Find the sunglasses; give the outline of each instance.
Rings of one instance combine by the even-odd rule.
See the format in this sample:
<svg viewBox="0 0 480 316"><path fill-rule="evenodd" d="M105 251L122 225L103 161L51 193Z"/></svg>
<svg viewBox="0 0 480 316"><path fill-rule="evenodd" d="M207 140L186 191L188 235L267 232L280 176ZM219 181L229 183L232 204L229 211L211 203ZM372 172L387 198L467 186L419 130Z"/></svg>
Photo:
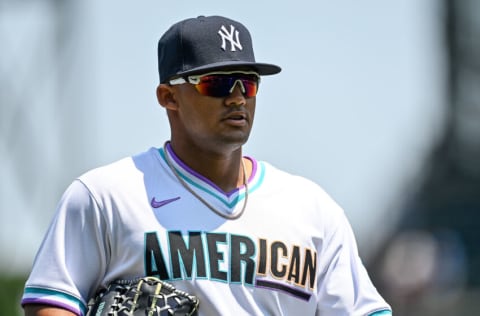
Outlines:
<svg viewBox="0 0 480 316"><path fill-rule="evenodd" d="M235 71L233 72L215 72L199 75L188 76L185 78L180 77L169 81L169 85L177 85L187 83L193 84L198 92L204 96L217 97L225 97L231 94L238 83L242 92L245 97L253 97L257 95L260 78L259 74L253 71Z"/></svg>

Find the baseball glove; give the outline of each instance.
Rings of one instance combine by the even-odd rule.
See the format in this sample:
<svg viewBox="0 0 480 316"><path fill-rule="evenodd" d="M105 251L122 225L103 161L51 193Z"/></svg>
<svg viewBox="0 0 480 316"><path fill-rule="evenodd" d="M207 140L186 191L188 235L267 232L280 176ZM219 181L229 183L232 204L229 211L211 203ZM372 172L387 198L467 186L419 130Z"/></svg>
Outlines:
<svg viewBox="0 0 480 316"><path fill-rule="evenodd" d="M198 309L199 302L198 298L185 292L178 290L172 285L154 277L145 277L134 280L119 280L112 283L104 290L99 293L89 304L86 316L156 316L179 315L195 315Z"/></svg>

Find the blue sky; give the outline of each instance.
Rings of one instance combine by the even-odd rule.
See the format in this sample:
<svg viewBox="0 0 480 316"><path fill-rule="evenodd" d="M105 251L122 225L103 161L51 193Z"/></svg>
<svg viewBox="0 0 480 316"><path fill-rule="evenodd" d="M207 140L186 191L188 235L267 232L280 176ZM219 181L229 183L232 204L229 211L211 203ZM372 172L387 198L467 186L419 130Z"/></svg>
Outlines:
<svg viewBox="0 0 480 316"><path fill-rule="evenodd" d="M243 22L252 33L257 61L274 62L283 68L282 74L264 78L258 98L254 131L245 152L292 172L305 176L322 185L345 209L358 233L358 238L367 239L369 230L386 221L379 216L395 211L398 196L407 190L416 172L423 167L421 162L438 130L443 111L441 88L443 79L439 10L432 1L301 1L278 3L247 1L243 5L204 1L200 7L185 1L170 2L166 8L153 1L134 7L121 3L114 8L108 1L102 3L94 18L97 41L98 80L102 83L99 93L99 110L104 117L115 114L118 119L102 132L105 154L113 158L153 145L160 146L168 135L168 127L163 110L156 105L154 90L158 80L156 69L156 43L160 34L177 20L199 15L225 15ZM129 146L120 146L118 139L128 142ZM362 221L367 214L368 222Z"/></svg>
<svg viewBox="0 0 480 316"><path fill-rule="evenodd" d="M398 215L397 211L405 196L415 186L417 173L425 168L423 160L440 131L445 108L443 91L444 77L440 11L435 1L395 1L367 0L275 2L245 0L234 3L206 0L201 2L181 1L90 1L77 5L75 38L70 39L71 50L75 55L77 73L73 77L75 95L80 95L85 111L83 118L89 123L84 135L76 135L75 139L83 139L81 151L86 153L80 166L63 167L61 180L56 181L41 194L48 197L29 207L40 209L43 218L50 218L60 194L79 172L162 144L170 135L164 111L156 102L155 89L158 82L156 51L157 39L172 24L181 19L203 15L224 15L243 22L252 33L257 61L279 64L283 69L280 75L264 77L257 100L257 111L253 133L244 153L267 161L287 171L307 177L320 184L342 205L351 221L363 252L367 255L378 245L379 238L388 232ZM28 268L49 221L36 222L28 216L12 216L5 212L1 247L9 251L5 239L20 226L32 236L20 238L13 262L22 269ZM52 127L50 134L62 133L61 128ZM36 12L37 19L48 19L46 15ZM51 145L47 143L41 147L48 151ZM19 196L11 186L12 196Z"/></svg>

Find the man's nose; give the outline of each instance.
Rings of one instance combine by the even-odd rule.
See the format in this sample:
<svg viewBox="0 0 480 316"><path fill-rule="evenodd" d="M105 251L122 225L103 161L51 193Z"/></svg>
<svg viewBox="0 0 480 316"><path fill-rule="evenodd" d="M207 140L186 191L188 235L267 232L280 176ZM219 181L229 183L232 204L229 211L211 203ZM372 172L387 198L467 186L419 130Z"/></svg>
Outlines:
<svg viewBox="0 0 480 316"><path fill-rule="evenodd" d="M237 80L234 84L232 88L229 96L227 96L227 100L226 101L227 105L243 105L246 103L246 99L244 95L245 87L244 89L243 83L239 80Z"/></svg>

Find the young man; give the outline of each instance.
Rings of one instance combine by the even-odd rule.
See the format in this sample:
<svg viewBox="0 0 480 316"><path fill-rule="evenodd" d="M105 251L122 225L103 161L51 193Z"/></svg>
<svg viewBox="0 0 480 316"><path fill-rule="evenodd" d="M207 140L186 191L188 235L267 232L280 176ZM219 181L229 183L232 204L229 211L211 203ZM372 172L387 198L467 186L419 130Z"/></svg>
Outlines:
<svg viewBox="0 0 480 316"><path fill-rule="evenodd" d="M87 301L101 288L118 279L130 279L141 276L155 276L170 282L180 289L195 295L200 299L199 315L391 315L390 307L377 292L358 256L354 236L342 209L317 185L303 178L285 173L268 164L242 155L242 146L248 141L254 118L257 92L261 76L280 72L280 66L255 62L250 33L238 22L220 16L202 17L176 23L160 39L158 49L160 84L157 89L158 102L166 109L171 128L171 138L165 145L88 172L74 181L66 191L59 204L57 212L38 253L21 302L27 315L80 315L85 314Z"/></svg>

